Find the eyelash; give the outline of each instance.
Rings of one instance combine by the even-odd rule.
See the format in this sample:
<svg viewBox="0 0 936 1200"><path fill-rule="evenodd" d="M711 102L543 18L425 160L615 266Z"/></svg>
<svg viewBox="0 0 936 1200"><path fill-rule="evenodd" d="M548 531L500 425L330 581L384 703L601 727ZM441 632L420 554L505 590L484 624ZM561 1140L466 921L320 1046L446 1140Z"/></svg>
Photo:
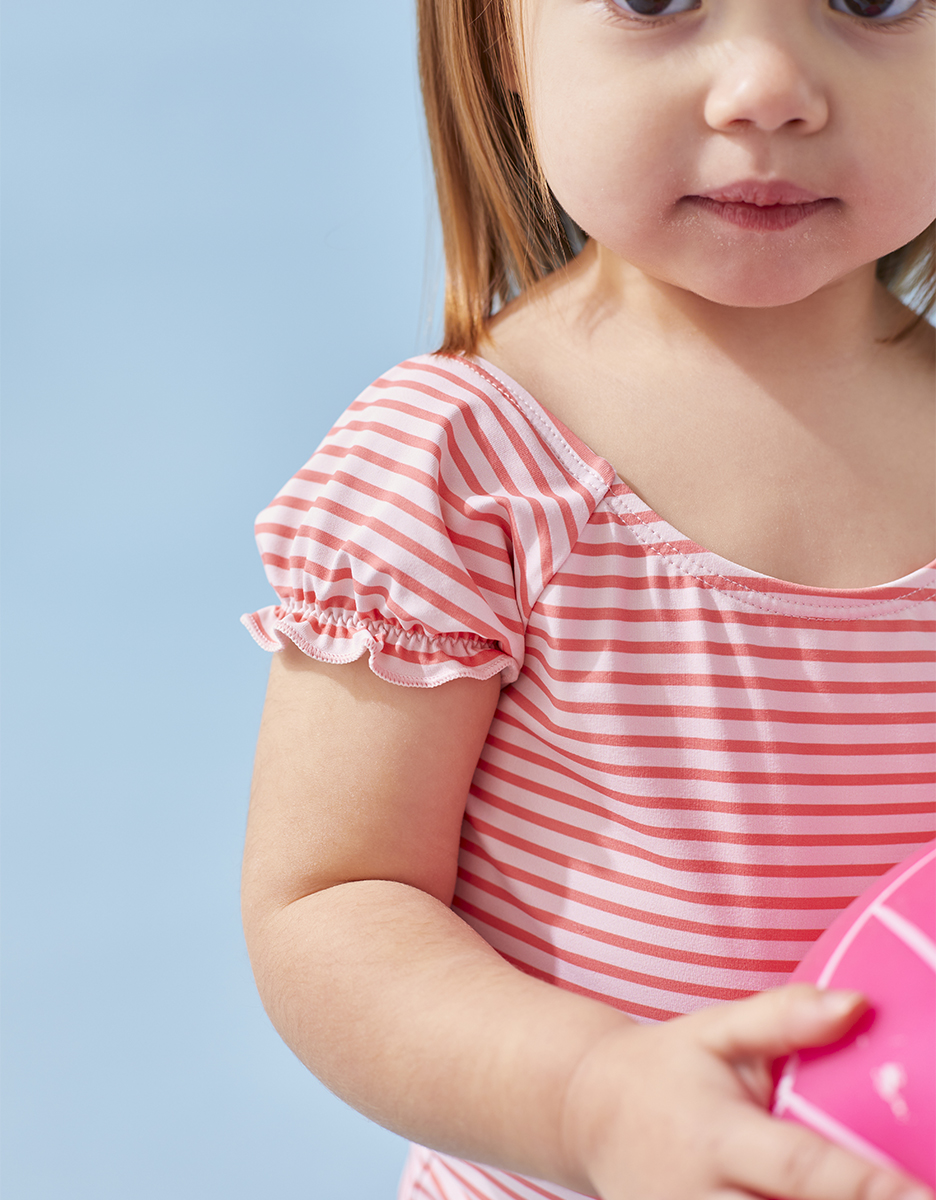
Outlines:
<svg viewBox="0 0 936 1200"><path fill-rule="evenodd" d="M863 27L888 32L895 30L904 29L918 21L929 19L936 7L936 0L922 0L920 7L905 15L887 22L876 22L864 19L856 15L838 13L856 22ZM612 20L632 27L637 26L643 29L654 28L668 23L685 13L677 13L654 18L641 18L634 14L627 14L615 0L602 0L602 4L608 12Z"/></svg>

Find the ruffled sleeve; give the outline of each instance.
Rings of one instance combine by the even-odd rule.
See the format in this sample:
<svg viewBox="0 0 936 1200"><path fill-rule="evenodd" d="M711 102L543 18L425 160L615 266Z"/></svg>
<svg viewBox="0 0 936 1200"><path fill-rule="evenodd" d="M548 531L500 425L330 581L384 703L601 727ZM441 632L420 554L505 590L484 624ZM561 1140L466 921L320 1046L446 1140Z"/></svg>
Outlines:
<svg viewBox="0 0 936 1200"><path fill-rule="evenodd" d="M258 643L269 651L281 649L288 639L310 656L331 663L351 662L367 652L373 672L392 683L433 687L457 677L485 679L499 673L505 685L517 679L524 656L524 632L530 608L557 564L556 551L564 558L596 502L587 487L576 485L523 413L461 361L427 356L394 369L371 386L345 413L313 456L260 515L254 528L266 572L280 603L241 618Z"/></svg>

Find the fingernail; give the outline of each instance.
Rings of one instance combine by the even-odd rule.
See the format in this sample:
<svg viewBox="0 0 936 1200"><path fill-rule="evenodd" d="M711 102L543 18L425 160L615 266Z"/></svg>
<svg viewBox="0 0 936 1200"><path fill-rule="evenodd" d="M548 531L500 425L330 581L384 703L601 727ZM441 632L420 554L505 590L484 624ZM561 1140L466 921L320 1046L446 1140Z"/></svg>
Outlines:
<svg viewBox="0 0 936 1200"><path fill-rule="evenodd" d="M852 1011L864 998L861 993L853 991L832 991L821 994L820 1002L825 1014L831 1017L841 1017ZM920 1200L920 1196L913 1199Z"/></svg>

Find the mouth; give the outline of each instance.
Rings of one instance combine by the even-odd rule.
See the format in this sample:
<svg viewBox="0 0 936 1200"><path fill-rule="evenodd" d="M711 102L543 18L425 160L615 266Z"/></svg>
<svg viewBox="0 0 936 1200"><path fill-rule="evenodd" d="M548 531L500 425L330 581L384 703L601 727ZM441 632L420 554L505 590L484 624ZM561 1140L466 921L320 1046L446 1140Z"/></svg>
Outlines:
<svg viewBox="0 0 936 1200"><path fill-rule="evenodd" d="M691 198L709 199L718 203L735 204L744 204L759 207L794 206L804 205L831 198L783 180L743 180L718 188L707 191Z"/></svg>
<svg viewBox="0 0 936 1200"><path fill-rule="evenodd" d="M739 182L701 194L685 196L683 201L698 210L709 213L741 228L761 232L784 231L837 204L837 198L824 196L784 181L762 181L750 180Z"/></svg>
<svg viewBox="0 0 936 1200"><path fill-rule="evenodd" d="M835 204L835 200L830 198L805 204L764 206L742 203L722 203L703 197L690 196L686 198L691 205L744 229L763 232L784 231L814 216Z"/></svg>

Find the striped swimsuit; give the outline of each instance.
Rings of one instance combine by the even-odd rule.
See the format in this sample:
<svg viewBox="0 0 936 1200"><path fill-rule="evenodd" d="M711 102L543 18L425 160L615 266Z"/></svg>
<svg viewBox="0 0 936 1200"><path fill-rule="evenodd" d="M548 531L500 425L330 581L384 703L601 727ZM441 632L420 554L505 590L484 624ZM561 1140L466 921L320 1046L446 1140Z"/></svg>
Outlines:
<svg viewBox="0 0 936 1200"><path fill-rule="evenodd" d="M882 586L849 591L787 584L729 562L683 537L520 387L479 358L423 356L388 371L350 407L309 462L258 518L257 541L280 603L243 619L261 646L276 650L289 638L305 652L333 663L368 655L377 675L401 685L433 686L457 677L502 677L501 699L467 798L454 909L509 961L531 975L616 1006L641 1021L655 1021L782 984L816 936L876 877L934 836L934 692L936 688L936 563ZM573 1196L568 1190L413 1147L399 1200L526 1200Z"/></svg>

